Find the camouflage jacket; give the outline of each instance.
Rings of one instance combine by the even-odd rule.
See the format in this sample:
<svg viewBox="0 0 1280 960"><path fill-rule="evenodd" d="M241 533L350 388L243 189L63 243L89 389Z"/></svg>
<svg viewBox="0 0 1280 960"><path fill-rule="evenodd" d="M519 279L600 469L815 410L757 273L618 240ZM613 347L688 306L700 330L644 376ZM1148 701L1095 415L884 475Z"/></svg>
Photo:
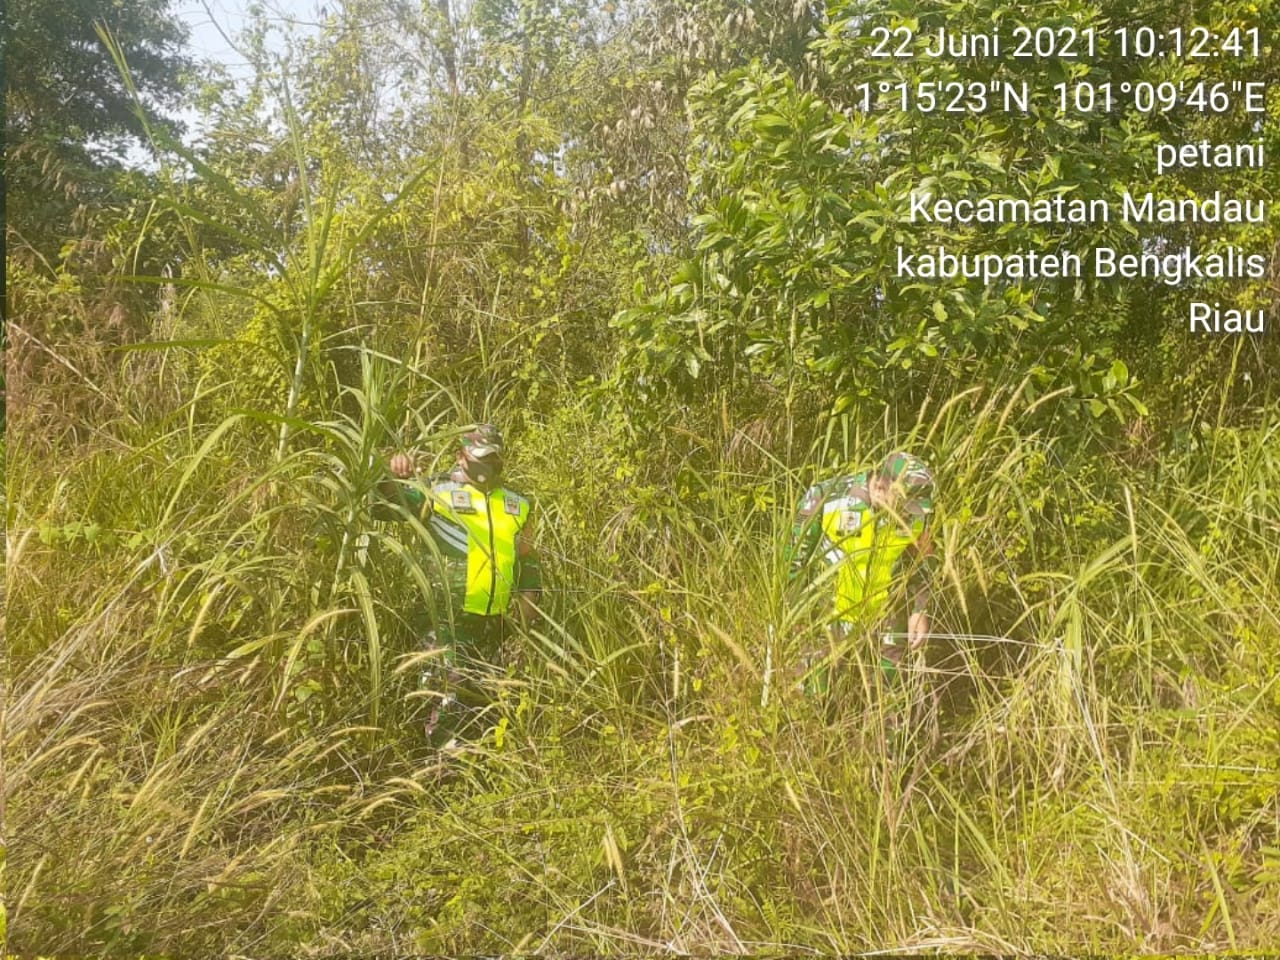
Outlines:
<svg viewBox="0 0 1280 960"><path fill-rule="evenodd" d="M798 507L787 552L793 580L809 572L817 562L838 567L834 574L836 620L871 626L909 601L912 612L927 609L931 551L930 530L933 511L932 499L925 496L902 497L894 509L872 504L868 473L864 472L823 481L809 488Z"/></svg>

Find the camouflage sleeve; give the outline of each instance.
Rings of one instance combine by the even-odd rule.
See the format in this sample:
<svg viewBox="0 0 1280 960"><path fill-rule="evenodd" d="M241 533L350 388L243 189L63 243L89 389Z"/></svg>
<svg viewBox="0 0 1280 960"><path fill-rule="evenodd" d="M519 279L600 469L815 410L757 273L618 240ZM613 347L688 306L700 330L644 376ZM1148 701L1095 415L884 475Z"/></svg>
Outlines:
<svg viewBox="0 0 1280 960"><path fill-rule="evenodd" d="M539 593L542 586L541 566L539 554L535 551L520 558L518 567L517 592L522 593Z"/></svg>
<svg viewBox="0 0 1280 960"><path fill-rule="evenodd" d="M517 536L517 577L516 592L538 594L542 586L542 576L540 556L533 538L533 515Z"/></svg>
<svg viewBox="0 0 1280 960"><path fill-rule="evenodd" d="M821 538L821 514L824 497L821 485L814 485L808 489L797 509L790 536L784 556L789 568L789 579L795 579L810 562Z"/></svg>
<svg viewBox="0 0 1280 960"><path fill-rule="evenodd" d="M395 522L405 521L410 516L423 517L427 499L423 491L407 482L389 479L381 483L375 488L374 501L371 507L371 514L375 520Z"/></svg>
<svg viewBox="0 0 1280 960"><path fill-rule="evenodd" d="M927 500L918 502L923 514L923 529L912 548L912 561L908 584L912 612L927 612L931 597L931 586L936 574L938 562L933 542L933 533L934 523L932 502Z"/></svg>

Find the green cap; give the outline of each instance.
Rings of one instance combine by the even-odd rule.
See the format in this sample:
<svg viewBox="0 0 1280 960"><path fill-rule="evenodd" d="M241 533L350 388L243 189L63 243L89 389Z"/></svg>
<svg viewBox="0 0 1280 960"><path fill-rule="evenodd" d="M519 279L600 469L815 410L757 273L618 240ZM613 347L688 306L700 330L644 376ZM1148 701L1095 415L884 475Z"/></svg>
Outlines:
<svg viewBox="0 0 1280 960"><path fill-rule="evenodd" d="M474 429L464 434L461 441L463 454L470 460L501 460L503 453L503 438L497 427L491 424L478 424Z"/></svg>
<svg viewBox="0 0 1280 960"><path fill-rule="evenodd" d="M883 478L892 481L901 482L905 490L911 493L924 493L932 490L934 479L929 467L921 460L913 455L902 451L897 451L887 456L878 472Z"/></svg>

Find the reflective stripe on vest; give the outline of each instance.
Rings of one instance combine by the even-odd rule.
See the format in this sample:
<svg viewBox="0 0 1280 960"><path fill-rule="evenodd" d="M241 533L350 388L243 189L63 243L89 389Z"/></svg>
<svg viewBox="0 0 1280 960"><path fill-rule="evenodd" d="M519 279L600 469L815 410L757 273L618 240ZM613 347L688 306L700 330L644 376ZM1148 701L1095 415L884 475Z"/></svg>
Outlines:
<svg viewBox="0 0 1280 960"><path fill-rule="evenodd" d="M451 482L436 485L431 492L431 505L434 512L466 532L466 584L463 611L490 616L505 613L509 605L516 580L517 555L516 538L529 518L530 504L524 498L500 488L486 494L471 485Z"/></svg>

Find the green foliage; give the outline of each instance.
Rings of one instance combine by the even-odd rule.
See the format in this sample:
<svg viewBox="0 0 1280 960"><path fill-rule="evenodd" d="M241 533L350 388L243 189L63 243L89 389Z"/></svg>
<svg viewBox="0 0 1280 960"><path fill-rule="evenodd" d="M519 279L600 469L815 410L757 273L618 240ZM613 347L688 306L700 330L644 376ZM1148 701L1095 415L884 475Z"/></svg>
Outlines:
<svg viewBox="0 0 1280 960"><path fill-rule="evenodd" d="M120 160L125 147L140 142L143 131L134 112L134 101L95 30L101 24L118 37L130 60L148 111L156 121L181 102L184 72L190 64L182 52L186 29L170 16L167 0L126 0L106 6L84 0L16 0L5 8L6 225L12 249L27 246L50 257L65 243L82 235L85 219L94 219L98 206L125 196L139 196L137 179L124 172Z"/></svg>
<svg viewBox="0 0 1280 960"><path fill-rule="evenodd" d="M1109 410L1125 421L1144 411L1125 372L1151 331L1178 324L1158 280L921 281L899 273L899 259L942 247L952 253L1074 253L1086 259L1095 247L1131 248L1134 228L1117 217L1080 224L914 222L912 197L952 200L979 197L1115 201L1125 187L1139 194L1150 181L1153 144L1197 140L1207 122L1190 110L1167 120L1132 114L1063 115L1042 99L1017 121L998 109L959 117L942 110L865 109L861 84L1002 83L1044 91L1057 82L1192 81L1202 70L1196 62L972 58L875 59L870 25L910 25L919 37L944 23L953 33L978 32L998 21L1003 32L1070 22L1077 30L1105 23L1096 6L1053 1L1008 8L997 3L912 5L869 12L864 4L835 4L804 65L761 62L707 76L691 90L690 203L698 243L661 293L615 318L628 343L623 383L644 399L674 385L684 397L755 382L816 393L839 411L861 396L914 405L937 377L959 383L1013 363L1035 370L1042 391L1070 385L1094 419ZM1168 241L1248 242L1254 251L1268 247L1250 226L1212 235L1207 225ZM1249 118L1239 111L1217 122L1222 139L1250 139ZM1242 195L1263 195L1272 175L1250 170L1233 180ZM1224 288L1210 281L1183 294L1207 297ZM1162 191L1183 187L1175 173L1162 179ZM1079 350L1080 330L1087 325L1090 353ZM1188 174L1185 187L1203 187Z"/></svg>
<svg viewBox="0 0 1280 960"><path fill-rule="evenodd" d="M1269 343L1191 341L1171 326L1169 298L1141 285L900 284L890 276L893 247L1080 249L1113 239L1114 224L979 229L902 223L911 192L1099 197L1142 179L1151 138L1240 137L1239 117L1089 120L906 119L849 108L861 80L988 79L993 64L869 63L863 5L665 0L602 6L537 0L386 8L361 1L331 13L315 38L283 37L288 62L274 58L263 18L244 39L256 76L240 88L214 76L200 92L214 135L191 149L147 119L165 166L131 185L62 250L9 262L11 428L6 444L7 598L6 813L5 922L15 951L302 954L345 952L536 953L1164 952L1262 948L1279 938L1276 739L1280 734L1280 436ZM480 685L491 701L462 742L441 750L421 737L427 632L447 615L442 575L421 522L383 523L372 508L391 452L413 450L426 474L447 461L457 425L498 421L510 442L509 482L532 497L545 576L541 622L515 632ZM914 449L938 468L934 640L891 691L876 688L872 638L859 638L828 706L796 691L802 660L825 643L826 591L790 586L781 553L797 499L814 477ZM1042 1L1029 5L883 5L891 24L1173 22L1176 9ZM1095 79L1194 75L1189 67L1104 61L1085 67ZM121 89L148 100L147 68L124 42ZM1026 60L999 75L1039 83L1077 67ZM1271 14L1223 2L1218 23ZM1268 243L1270 223L1236 242Z"/></svg>

